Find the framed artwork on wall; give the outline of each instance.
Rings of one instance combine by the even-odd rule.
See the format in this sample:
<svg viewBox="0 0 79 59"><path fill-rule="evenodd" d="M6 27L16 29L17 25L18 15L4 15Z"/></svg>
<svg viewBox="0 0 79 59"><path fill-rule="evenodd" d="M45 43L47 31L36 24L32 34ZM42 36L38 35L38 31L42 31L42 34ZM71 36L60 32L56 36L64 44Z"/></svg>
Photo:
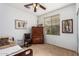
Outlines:
<svg viewBox="0 0 79 59"><path fill-rule="evenodd" d="M26 24L25 21L16 19L15 22L15 28L18 29L24 29Z"/></svg>
<svg viewBox="0 0 79 59"><path fill-rule="evenodd" d="M66 19L68 20L63 20L62 23L62 33L73 33L73 19Z"/></svg>

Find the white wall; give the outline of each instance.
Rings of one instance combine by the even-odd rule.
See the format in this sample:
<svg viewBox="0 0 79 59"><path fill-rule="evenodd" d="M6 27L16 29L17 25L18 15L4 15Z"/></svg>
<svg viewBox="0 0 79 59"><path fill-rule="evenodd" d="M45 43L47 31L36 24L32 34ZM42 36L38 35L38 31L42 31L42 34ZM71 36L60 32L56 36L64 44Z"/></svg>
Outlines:
<svg viewBox="0 0 79 59"><path fill-rule="evenodd" d="M0 20L0 35L2 35L2 27L1 29L2 25L2 22ZM0 16L1 16L1 15L0 14Z"/></svg>
<svg viewBox="0 0 79 59"><path fill-rule="evenodd" d="M37 24L37 17L35 15L31 14L30 14L27 12L22 11L18 9L12 7L5 4L0 4L0 32L2 32L2 34L0 34L1 36L5 36L14 37L16 41L19 40L23 40L23 37L24 33L28 33L31 32L31 28L32 26L36 26ZM15 29L15 19L25 20L27 23L27 28L25 29ZM2 30L1 31L1 29L2 29Z"/></svg>
<svg viewBox="0 0 79 59"><path fill-rule="evenodd" d="M58 46L62 47L76 51L77 47L77 26L76 13L76 6L77 5L73 4L69 6L66 6L66 7L53 11L48 13L40 16L38 18L38 24L44 23L44 17L50 16L58 14L60 14L60 35L59 36L57 35L45 35L45 43L53 44ZM73 33L62 33L62 20L66 20L67 19L73 19Z"/></svg>
<svg viewBox="0 0 79 59"><path fill-rule="evenodd" d="M77 41L78 45L78 54L79 52L79 8L78 10L79 6L79 3L77 3L76 6L76 10L78 14L77 16L78 22L78 38L77 36L78 43Z"/></svg>

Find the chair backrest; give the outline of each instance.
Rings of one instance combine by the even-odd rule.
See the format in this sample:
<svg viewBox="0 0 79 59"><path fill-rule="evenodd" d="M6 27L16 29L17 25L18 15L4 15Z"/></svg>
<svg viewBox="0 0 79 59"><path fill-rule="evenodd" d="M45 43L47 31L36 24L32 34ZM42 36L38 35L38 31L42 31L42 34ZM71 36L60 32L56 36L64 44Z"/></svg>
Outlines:
<svg viewBox="0 0 79 59"><path fill-rule="evenodd" d="M24 36L25 39L30 39L30 33L25 34L27 33L25 33Z"/></svg>

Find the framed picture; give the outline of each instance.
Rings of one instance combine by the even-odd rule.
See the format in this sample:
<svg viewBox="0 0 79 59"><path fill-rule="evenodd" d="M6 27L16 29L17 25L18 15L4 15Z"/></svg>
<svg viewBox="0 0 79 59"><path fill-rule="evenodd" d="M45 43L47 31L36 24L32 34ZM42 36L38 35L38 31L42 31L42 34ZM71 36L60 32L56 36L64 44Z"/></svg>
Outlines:
<svg viewBox="0 0 79 59"><path fill-rule="evenodd" d="M71 19L66 19L68 20L63 20L62 23L62 32L65 33L73 33L73 20Z"/></svg>
<svg viewBox="0 0 79 59"><path fill-rule="evenodd" d="M15 20L15 28L18 29L24 29L25 27L25 23L26 25L25 21L19 20Z"/></svg>

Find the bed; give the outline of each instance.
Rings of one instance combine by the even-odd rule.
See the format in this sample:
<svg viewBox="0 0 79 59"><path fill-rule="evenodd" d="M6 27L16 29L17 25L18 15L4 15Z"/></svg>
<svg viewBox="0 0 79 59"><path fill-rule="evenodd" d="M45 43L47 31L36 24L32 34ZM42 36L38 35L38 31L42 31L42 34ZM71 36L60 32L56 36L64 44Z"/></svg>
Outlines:
<svg viewBox="0 0 79 59"><path fill-rule="evenodd" d="M20 46L15 44L14 42L9 42L7 45L8 38L4 39L6 38L0 38L0 56L32 56L33 54L33 53L32 49L26 49L28 48L24 49L20 47ZM6 40L6 41L5 42L5 40Z"/></svg>

